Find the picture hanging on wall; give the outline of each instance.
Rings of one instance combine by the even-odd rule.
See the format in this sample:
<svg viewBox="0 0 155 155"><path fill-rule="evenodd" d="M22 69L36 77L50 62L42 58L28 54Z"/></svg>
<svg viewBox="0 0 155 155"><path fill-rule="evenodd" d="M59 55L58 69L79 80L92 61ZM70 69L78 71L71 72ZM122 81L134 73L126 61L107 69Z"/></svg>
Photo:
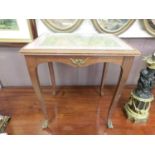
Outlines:
<svg viewBox="0 0 155 155"><path fill-rule="evenodd" d="M117 35L118 35L124 32L133 24L135 20L133 19L92 19L92 22L96 30L101 33L111 33Z"/></svg>
<svg viewBox="0 0 155 155"><path fill-rule="evenodd" d="M76 30L81 24L83 20L81 19L42 19L42 22L51 30L55 32L72 32Z"/></svg>
<svg viewBox="0 0 155 155"><path fill-rule="evenodd" d="M0 19L0 42L3 43L26 43L30 42L35 38L33 30L34 24L34 20L22 19Z"/></svg>
<svg viewBox="0 0 155 155"><path fill-rule="evenodd" d="M153 36L155 36L155 19L144 19L143 21L144 27L147 32Z"/></svg>

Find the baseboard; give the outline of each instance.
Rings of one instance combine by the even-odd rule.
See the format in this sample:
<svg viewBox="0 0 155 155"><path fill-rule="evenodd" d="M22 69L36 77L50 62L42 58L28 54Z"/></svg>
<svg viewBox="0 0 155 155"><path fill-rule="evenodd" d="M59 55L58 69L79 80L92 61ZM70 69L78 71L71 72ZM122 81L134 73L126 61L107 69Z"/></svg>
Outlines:
<svg viewBox="0 0 155 155"><path fill-rule="evenodd" d="M82 87L88 88L93 87L91 88L95 87L93 88L100 87L99 85L60 85L62 86L59 85L55 87L60 88L75 88L73 87L80 88L84 88ZM33 87L31 86L2 86L2 88L16 88L19 89L17 88L21 89L19 88L23 89L22 88L26 89L30 89ZM135 85L127 85L124 87L129 88L133 88L137 86ZM105 85L105 87L108 87L106 88L111 87L116 87L116 85ZM50 84L49 86L40 86L43 88L51 88Z"/></svg>

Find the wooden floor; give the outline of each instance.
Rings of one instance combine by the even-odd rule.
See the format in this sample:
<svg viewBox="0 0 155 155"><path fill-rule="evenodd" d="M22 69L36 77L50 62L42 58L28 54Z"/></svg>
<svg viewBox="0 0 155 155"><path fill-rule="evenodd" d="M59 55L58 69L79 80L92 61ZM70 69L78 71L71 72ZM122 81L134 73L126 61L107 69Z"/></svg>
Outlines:
<svg viewBox="0 0 155 155"><path fill-rule="evenodd" d="M103 97L99 96L98 87L62 87L57 90L57 95L53 98L50 88L44 88L43 90L45 99L46 99L48 110L49 115L51 120L48 129L43 130L41 127L43 120L43 116L39 107L38 101L34 93L32 88L5 88L0 91L0 114L11 115L12 118L7 128L7 134L49 134L53 135L58 134L73 134L92 135L97 134L101 135L122 134L155 134L155 106L153 103L151 107L150 116L148 122L144 124L138 124L132 123L128 120L123 112L123 105L128 99L130 92L133 88L128 86L123 92L122 96L116 109L113 116L113 120L114 128L109 130L106 126L106 117L108 108L114 91L114 87L105 87L105 93Z"/></svg>

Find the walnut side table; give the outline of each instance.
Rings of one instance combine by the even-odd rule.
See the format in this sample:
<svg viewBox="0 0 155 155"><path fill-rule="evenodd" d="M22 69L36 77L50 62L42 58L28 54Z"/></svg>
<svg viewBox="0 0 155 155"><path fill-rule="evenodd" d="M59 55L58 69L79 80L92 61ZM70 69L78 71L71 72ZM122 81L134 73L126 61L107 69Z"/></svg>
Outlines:
<svg viewBox="0 0 155 155"><path fill-rule="evenodd" d="M55 88L56 86L53 66L53 62L57 62L64 63L70 65L74 67L86 67L86 66L98 63L104 63L103 73L101 83L100 89L101 95L103 94L102 89L103 88L109 63L112 63L120 65L121 69L120 75L117 86L110 105L108 110L107 121L107 125L109 128L113 128L112 119L112 114L116 106L121 95L122 90L126 82L135 56L139 56L140 52L127 44L122 40L113 35L105 34L44 34L36 39L31 43L22 48L20 51L25 57L29 73L32 83L35 92L39 100L41 108L45 118L45 122L43 124L43 128L48 127L48 117L45 100L44 100L40 86L39 78L38 77L37 66L42 63L48 63L49 67L53 90L53 94L55 94Z"/></svg>

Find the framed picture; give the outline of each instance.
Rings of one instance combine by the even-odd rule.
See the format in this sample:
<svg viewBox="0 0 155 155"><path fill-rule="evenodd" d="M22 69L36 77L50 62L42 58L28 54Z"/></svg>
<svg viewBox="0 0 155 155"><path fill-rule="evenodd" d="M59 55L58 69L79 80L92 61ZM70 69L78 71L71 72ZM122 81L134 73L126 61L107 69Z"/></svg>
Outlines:
<svg viewBox="0 0 155 155"><path fill-rule="evenodd" d="M155 19L144 19L143 22L144 27L147 32L153 36L155 36Z"/></svg>
<svg viewBox="0 0 155 155"><path fill-rule="evenodd" d="M42 19L42 22L51 30L55 32L72 32L78 28L81 24L83 20L81 19Z"/></svg>
<svg viewBox="0 0 155 155"><path fill-rule="evenodd" d="M96 30L99 32L111 33L113 34L118 35L124 32L133 24L135 20L133 19L92 19L92 22Z"/></svg>
<svg viewBox="0 0 155 155"><path fill-rule="evenodd" d="M0 19L0 44L7 43L5 44L20 43L28 43L32 41L37 35L36 27L35 22L35 20L31 19L32 20L24 19Z"/></svg>

